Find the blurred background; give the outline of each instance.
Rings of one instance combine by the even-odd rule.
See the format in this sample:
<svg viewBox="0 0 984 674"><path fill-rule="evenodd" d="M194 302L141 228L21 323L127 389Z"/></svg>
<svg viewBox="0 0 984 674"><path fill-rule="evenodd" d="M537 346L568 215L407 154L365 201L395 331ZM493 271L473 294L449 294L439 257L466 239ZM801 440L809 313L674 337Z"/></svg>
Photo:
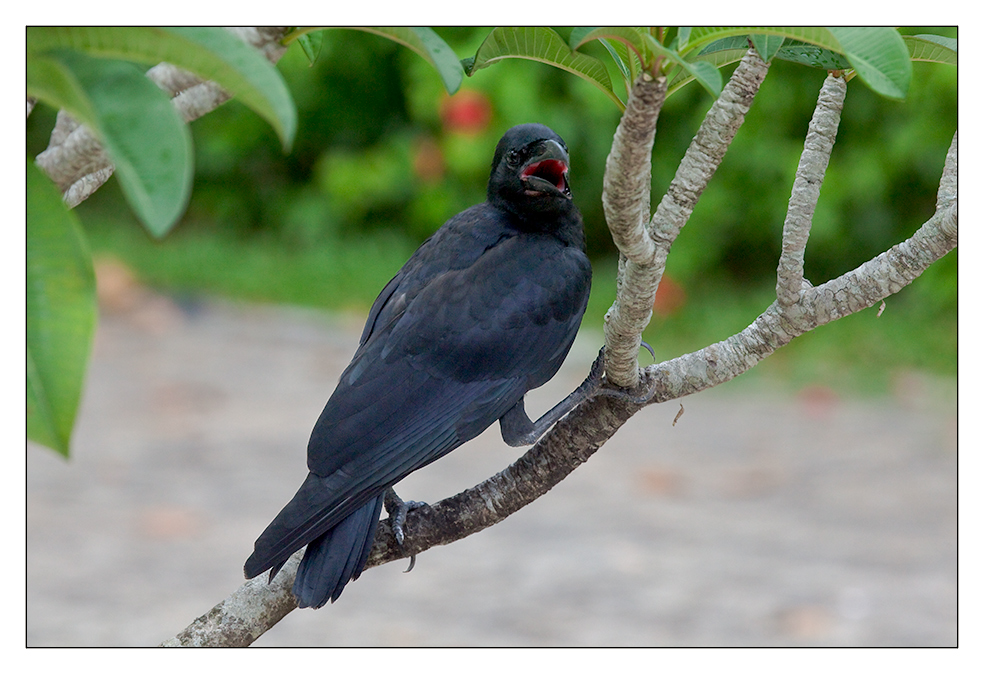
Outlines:
<svg viewBox="0 0 984 674"><path fill-rule="evenodd" d="M231 591L254 538L303 479L305 437L354 347L372 299L418 245L452 215L483 200L492 151L504 130L534 120L556 129L571 149L573 192L584 217L595 274L590 306L570 365L533 409L545 409L578 383L601 342L603 315L614 299L615 253L601 210L601 175L620 112L601 92L571 74L531 61L505 60L476 73L450 98L435 71L418 56L386 39L354 31L332 30L313 67L295 44L278 64L298 105L300 131L286 156L269 125L234 100L193 123L196 167L194 191L185 217L165 240L155 241L134 221L113 179L77 209L96 257L102 319L70 462L34 446L28 450L28 644L151 644L172 635ZM288 617L297 627L268 643L432 643L436 644L703 643L943 644L956 642L956 494L957 250L885 303L806 334L721 389L683 401L696 428L671 427L678 406L645 410L584 468L581 489L565 485L493 530L422 557L410 577L388 568L369 572L333 608ZM824 72L777 60L719 171L674 246L645 337L660 361L726 338L749 324L772 301L782 225L794 173ZM853 80L806 252L806 276L816 285L843 273L908 237L933 213L942 162L957 124L957 76L954 67L916 63L907 101L893 103ZM659 119L653 171L653 202L659 200L712 100L693 83L668 99ZM400 490L405 498L437 500L482 479L511 461L496 434L478 440L490 449L461 450L429 469L438 481ZM339 611L360 611L355 588L378 582L377 601L361 600L368 625L400 591L424 601L385 608L397 627L366 632ZM482 587L474 600L495 618L463 617L435 599L434 588ZM56 113L40 105L27 121L28 155L44 150ZM437 28L461 57L474 54L488 28ZM664 573L693 573L676 595L650 576L652 563ZM419 577L429 555L447 560L430 585ZM411 617L444 613L444 630L417 628ZM561 545L532 555L529 542L546 538ZM592 611L566 619L581 592ZM903 32L956 36L956 29L914 28ZM656 527L651 541L637 541L645 527ZM653 449L651 437L676 436ZM617 631L616 615L635 627ZM592 535L606 540L589 551ZM73 572L62 562L77 554Z"/></svg>
<svg viewBox="0 0 984 674"><path fill-rule="evenodd" d="M537 120L555 129L571 147L573 193L586 221L588 245L596 272L586 328L599 328L614 296L614 249L604 221L600 197L604 164L619 116L616 106L593 86L561 70L533 61L506 59L476 73L450 98L433 68L414 53L384 38L346 29L328 31L320 58L312 68L296 44L278 64L299 109L299 129L292 153L284 155L270 126L234 100L193 123L197 178L185 219L162 242L153 241L132 218L114 180L77 208L95 250L124 262L146 284L191 296L201 293L365 313L377 293L419 244L452 215L483 200L492 152L503 131L516 124ZM793 177L824 71L776 60L733 146L673 248L647 337L661 360L725 338L745 326L772 300L782 225ZM932 213L943 159L956 128L957 70L936 64L915 63L911 90L905 103L880 98L857 80L852 82L805 258L807 276L815 285L845 272L911 235ZM872 309L801 337L745 377L781 372L784 377L871 392L887 392L892 369L901 363L952 375L956 374L957 256L953 251L895 297L877 321ZM712 99L693 83L671 97L660 115L653 171L654 204L662 196ZM474 54L488 28L442 28L437 31L460 56ZM28 120L28 152L33 156L46 146L55 112L41 107ZM956 29L910 28L906 32L956 35ZM611 63L599 44L591 43L599 59Z"/></svg>

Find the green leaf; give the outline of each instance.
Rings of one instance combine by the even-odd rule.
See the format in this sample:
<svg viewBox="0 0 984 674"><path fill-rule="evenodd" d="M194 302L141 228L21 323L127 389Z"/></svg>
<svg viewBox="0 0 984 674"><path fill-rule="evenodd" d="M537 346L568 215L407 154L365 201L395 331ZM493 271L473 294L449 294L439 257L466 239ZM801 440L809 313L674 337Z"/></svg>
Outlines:
<svg viewBox="0 0 984 674"><path fill-rule="evenodd" d="M609 54L627 84L631 85L633 77L630 67L627 62L631 63L631 56L628 51L624 46L620 49L607 39L600 39L599 41Z"/></svg>
<svg viewBox="0 0 984 674"><path fill-rule="evenodd" d="M401 27L358 28L388 38L405 46L424 58L436 68L449 94L454 94L460 87L464 74L460 61L450 46L431 29L426 27L407 28Z"/></svg>
<svg viewBox="0 0 984 674"><path fill-rule="evenodd" d="M569 47L573 50L575 50L584 43L583 37L596 29L593 27L574 27L569 35L568 42Z"/></svg>
<svg viewBox="0 0 984 674"><path fill-rule="evenodd" d="M905 43L895 29L883 27L844 28L792 27L748 27L708 28L693 29L686 51L701 49L723 38L746 35L774 35L820 47L828 52L844 55L851 66L868 86L881 95L892 98L904 98L911 79L911 63ZM823 50L814 54L806 53L800 56L806 59L822 59L827 56ZM785 50L784 46L777 54L777 58L784 58Z"/></svg>
<svg viewBox="0 0 984 674"><path fill-rule="evenodd" d="M323 44L323 32L315 32L298 36L298 41L309 62L309 65L313 65L317 60L320 54Z"/></svg>
<svg viewBox="0 0 984 674"><path fill-rule="evenodd" d="M115 172L128 202L149 231L156 236L163 236L182 214L190 196L193 167L192 141L189 130L165 94L134 65L121 61L94 58L72 51L62 50L48 53L48 57L37 55L29 56L38 63L28 69L28 92L56 107L63 107L92 129L103 144L115 166Z"/></svg>
<svg viewBox="0 0 984 674"><path fill-rule="evenodd" d="M680 50L686 47L689 41L692 29L692 27L679 27L676 39L676 48Z"/></svg>
<svg viewBox="0 0 984 674"><path fill-rule="evenodd" d="M851 68L851 64L842 54L814 45L791 39L785 39L783 45L775 55L775 58L826 70L842 70ZM696 60L713 59L719 66L740 60L747 51L748 36L732 36L715 41L703 49Z"/></svg>
<svg viewBox="0 0 984 674"><path fill-rule="evenodd" d="M712 43L727 37L738 37L745 40L749 35L776 36L800 41L825 47L834 51L839 51L839 44L828 29L816 27L697 27L692 29L688 43L680 52L684 53L699 52Z"/></svg>
<svg viewBox="0 0 984 674"><path fill-rule="evenodd" d="M707 56L718 52L736 50L743 52L747 52L748 46L748 35L735 35L718 39L708 44L699 52L698 56ZM685 51L689 53L694 53L689 48Z"/></svg>
<svg viewBox="0 0 984 674"><path fill-rule="evenodd" d="M438 72L448 93L453 94L459 90L464 74L462 64L450 46L431 29L426 27L370 27L350 26L345 28L363 31L389 39L408 48L429 62ZM294 30L285 41L287 44L306 35L336 27L304 27Z"/></svg>
<svg viewBox="0 0 984 674"><path fill-rule="evenodd" d="M657 40L647 33L641 33L642 37L647 43L648 48L653 52L661 55L667 59L669 63L675 64L692 77L714 97L718 96L723 88L723 81L719 70L712 63L700 61L686 61L679 52L667 48L660 44Z"/></svg>
<svg viewBox="0 0 984 674"><path fill-rule="evenodd" d="M652 65L651 53L649 48L650 44L643 31L632 27L602 27L598 28L575 29L570 36L571 47L576 50L591 40L611 39L620 42L632 50L646 69Z"/></svg>
<svg viewBox="0 0 984 674"><path fill-rule="evenodd" d="M599 37L598 40L611 56L625 83L628 92L638 73L639 61L623 40L611 40ZM575 27L569 37L568 43L572 50L576 50L579 46L595 38L582 39L596 29L592 27Z"/></svg>
<svg viewBox="0 0 984 674"><path fill-rule="evenodd" d="M68 457L70 439L79 403L96 320L95 283L91 260L76 216L66 208L57 189L33 163L27 162L26 293L27 397L27 437Z"/></svg>
<svg viewBox="0 0 984 674"><path fill-rule="evenodd" d="M912 66L908 50L900 34L894 28L861 28L831 27L830 32L836 37L842 48L842 52L848 59L860 78L875 92L887 97L900 100L905 98L912 77Z"/></svg>
<svg viewBox="0 0 984 674"><path fill-rule="evenodd" d="M741 48L724 49L707 52L702 52L696 56L691 55L692 63L705 62L718 69L724 66L741 60L748 51L747 42L743 41ZM667 92L667 97L695 79L689 71L680 69L670 81Z"/></svg>
<svg viewBox="0 0 984 674"><path fill-rule="evenodd" d="M47 56L33 55L26 62L26 84L27 94L44 101L56 108L63 108L71 112L79 120L92 125L98 117L90 102L88 95L74 76L61 63Z"/></svg>
<svg viewBox="0 0 984 674"><path fill-rule="evenodd" d="M296 110L288 90L278 70L259 51L243 42L228 31L220 28L90 27L30 27L27 31L28 60L35 54L56 49L73 49L95 57L124 60L153 65L165 61L215 82L270 123L281 138L285 150L291 146L296 130Z"/></svg>
<svg viewBox="0 0 984 674"><path fill-rule="evenodd" d="M933 62L957 66L957 40L936 35L923 34L914 36L903 36L903 41L906 45L912 61Z"/></svg>
<svg viewBox="0 0 984 674"><path fill-rule="evenodd" d="M796 41L788 41L778 53L775 58L829 71L850 69L852 66L850 61L842 54L820 47Z"/></svg>
<svg viewBox="0 0 984 674"><path fill-rule="evenodd" d="M750 38L755 49L764 62L770 62L783 45L785 39L781 36L753 34Z"/></svg>
<svg viewBox="0 0 984 674"><path fill-rule="evenodd" d="M699 61L695 62L681 62L683 69L708 91L715 98L720 95L723 88L723 80L720 72L716 66L711 63L704 61Z"/></svg>
<svg viewBox="0 0 984 674"><path fill-rule="evenodd" d="M506 58L519 58L532 60L548 64L567 71L584 79L600 89L624 111L624 105L614 92L607 68L601 61L590 56L572 51L560 36L552 29L541 27L497 27L489 34L477 51L468 74Z"/></svg>

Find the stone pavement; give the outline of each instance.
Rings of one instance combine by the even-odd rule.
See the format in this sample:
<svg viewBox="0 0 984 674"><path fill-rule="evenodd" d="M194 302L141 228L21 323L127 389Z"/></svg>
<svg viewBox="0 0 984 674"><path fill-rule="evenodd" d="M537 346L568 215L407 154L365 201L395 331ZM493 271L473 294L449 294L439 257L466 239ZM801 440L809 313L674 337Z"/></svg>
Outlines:
<svg viewBox="0 0 984 674"><path fill-rule="evenodd" d="M318 611L295 610L255 645L368 645L796 645L947 646L957 641L957 451L955 384L909 374L895 399L842 399L832 394L771 395L737 382L682 400L686 411L674 427L679 402L647 408L631 420L605 447L550 493L494 528L420 556L411 574L400 563L369 570L335 604ZM104 307L70 462L34 445L27 448L27 644L31 646L152 646L178 632L238 587L254 540L304 478L307 434L356 346L362 319L289 308L242 306L212 300L184 305L144 292L137 301ZM503 444L496 428L400 484L403 498L437 501L494 474L522 453ZM531 415L545 410L580 383L600 343L600 335L580 337L562 372L527 401Z"/></svg>

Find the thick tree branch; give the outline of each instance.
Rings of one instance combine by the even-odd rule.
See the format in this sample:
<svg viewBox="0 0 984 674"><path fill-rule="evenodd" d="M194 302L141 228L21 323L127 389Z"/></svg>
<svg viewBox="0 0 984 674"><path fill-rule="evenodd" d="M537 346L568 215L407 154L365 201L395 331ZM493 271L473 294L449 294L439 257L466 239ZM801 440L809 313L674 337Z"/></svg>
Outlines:
<svg viewBox="0 0 984 674"><path fill-rule="evenodd" d="M296 601L290 591L302 554L298 552L288 560L279 574L268 584L266 574L248 581L226 599L174 637L159 644L164 647L243 647L249 645L296 607Z"/></svg>
<svg viewBox="0 0 984 674"><path fill-rule="evenodd" d="M89 129L79 124L64 111L60 111L47 148L37 156L36 162L49 176L63 193L63 199L71 209L90 196L113 174L114 166L98 141ZM203 82L193 75L168 64L161 64L150 69L147 75L160 87L172 95L172 102L186 122L196 119L227 101L231 96L213 82ZM261 50L268 59L276 63L287 48L279 44L287 28L230 28L229 30L248 43Z"/></svg>
<svg viewBox="0 0 984 674"><path fill-rule="evenodd" d="M821 90L816 108L808 130L792 189L783 230L782 247L777 276L777 296L780 306L788 308L800 298L804 283L804 265L805 251L816 206L838 128L847 88L845 78L831 74L827 78Z"/></svg>
<svg viewBox="0 0 984 674"><path fill-rule="evenodd" d="M655 79L648 73L642 73L630 93L625 111L615 133L604 176L602 201L608 226L620 254L618 271L616 299L605 318L606 350L606 378L617 385L632 386L638 381L637 357L643 329L651 317L652 303L659 277L653 273L655 245L645 227L650 215L651 163L657 119L666 95L666 77Z"/></svg>
<svg viewBox="0 0 984 674"><path fill-rule="evenodd" d="M625 258L643 266L651 262L655 246L644 227L650 216L651 159L658 116L666 96L666 77L653 78L649 73L643 73L632 88L625 111L615 132L604 175L602 201L606 219L616 247Z"/></svg>

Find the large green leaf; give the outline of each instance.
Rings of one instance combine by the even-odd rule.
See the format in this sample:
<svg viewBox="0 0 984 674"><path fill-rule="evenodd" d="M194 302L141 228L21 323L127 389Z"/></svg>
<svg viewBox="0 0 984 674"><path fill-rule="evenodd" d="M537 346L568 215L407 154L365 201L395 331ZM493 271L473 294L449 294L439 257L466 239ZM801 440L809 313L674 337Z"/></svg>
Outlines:
<svg viewBox="0 0 984 674"><path fill-rule="evenodd" d="M777 36L822 48L820 52L812 53L805 49L800 55L801 62L820 61L825 57L825 51L843 55L860 78L875 91L884 96L897 99L905 98L911 78L911 63L905 43L895 29L884 27L844 28L788 27L703 27L693 29L684 52L703 50L711 44L728 37L752 35ZM786 58L792 54L785 46L777 52L777 58L798 59Z"/></svg>
<svg viewBox="0 0 984 674"><path fill-rule="evenodd" d="M723 80L719 69L711 63L701 61L691 62L681 61L680 63L682 70L692 77L714 97L719 96L723 88Z"/></svg>
<svg viewBox="0 0 984 674"><path fill-rule="evenodd" d="M47 56L33 55L26 62L26 86L27 94L45 102L56 108L63 108L71 112L77 119L92 125L99 116L93 108L88 95L74 75L58 61Z"/></svg>
<svg viewBox="0 0 984 674"><path fill-rule="evenodd" d="M612 58L617 68L625 81L630 84L634 81L635 65L637 61L624 44L617 42L613 42L606 39L600 39L599 42L606 50Z"/></svg>
<svg viewBox="0 0 984 674"><path fill-rule="evenodd" d="M781 36L771 35L761 35L755 34L750 36L752 43L760 57L766 62L770 62L783 45L785 38Z"/></svg>
<svg viewBox="0 0 984 674"><path fill-rule="evenodd" d="M852 67L851 62L842 54L818 46L796 41L789 41L777 53L776 58L830 71L839 70L846 70Z"/></svg>
<svg viewBox="0 0 984 674"><path fill-rule="evenodd" d="M653 63L654 54L665 58L668 64L674 64L687 73L691 78L696 80L715 97L720 94L723 85L720 73L712 64L686 61L679 52L664 46L645 30L628 27L603 27L572 33L572 43L575 48L595 39L609 39L621 42L631 49L641 61L648 66Z"/></svg>
<svg viewBox="0 0 984 674"><path fill-rule="evenodd" d="M713 43L704 51L697 55L690 54L689 59L692 63L705 62L717 69L734 62L740 61L748 51L747 40L738 38L739 45L731 48L710 50L719 43ZM680 69L670 81L667 92L667 97L695 79L689 71Z"/></svg>
<svg viewBox="0 0 984 674"><path fill-rule="evenodd" d="M641 65L637 54L623 40L610 40L599 36L598 41L608 52L622 77L628 93L640 69ZM596 29L589 27L577 27L572 30L568 39L568 43L572 50L575 50L586 41L581 38Z"/></svg>
<svg viewBox="0 0 984 674"><path fill-rule="evenodd" d="M932 62L953 65L957 65L957 40L936 35L923 34L914 36L903 36L903 41L908 49L912 60L915 61Z"/></svg>
<svg viewBox="0 0 984 674"><path fill-rule="evenodd" d="M843 54L818 46L791 39L785 39L781 47L775 54L775 58L827 70L843 70L851 68L851 63ZM740 35L723 38L708 45L695 57L689 56L695 60L709 60L720 65L740 60L747 51L749 36Z"/></svg>
<svg viewBox="0 0 984 674"><path fill-rule="evenodd" d="M97 57L132 61L152 65L165 61L192 72L205 79L214 81L269 122L280 136L285 148L290 148L296 131L296 110L289 92L278 70L255 49L240 40L225 29L184 27L174 28L139 27L32 27L27 30L28 61L35 54L56 49L73 49Z"/></svg>
<svg viewBox="0 0 984 674"><path fill-rule="evenodd" d="M460 87L464 73L460 60L448 44L429 27L377 27L345 26L345 28L367 32L387 38L406 47L426 60L437 70L448 93L453 95ZM320 36L322 31L335 27L318 26L296 28L285 38L285 43L289 44L296 40L300 42L310 61L314 62L320 49L320 41L316 44L305 44L305 40L315 36Z"/></svg>
<svg viewBox="0 0 984 674"><path fill-rule="evenodd" d="M675 42L675 48L678 50L685 48L688 42L692 31L692 27L679 27L678 29L677 36L674 38Z"/></svg>
<svg viewBox="0 0 984 674"><path fill-rule="evenodd" d="M138 67L123 61L95 58L70 50L57 50L29 57L27 91L55 107L64 108L90 127L101 140L114 164L116 174L129 203L149 231L156 236L163 236L181 216L190 195L194 167L190 131L165 94L150 81Z"/></svg>
<svg viewBox="0 0 984 674"><path fill-rule="evenodd" d="M460 87L464 74L460 60L450 46L431 29L424 27L409 28L403 27L364 27L359 29L388 38L405 46L421 56L431 64L438 72L449 94L454 94Z"/></svg>
<svg viewBox="0 0 984 674"><path fill-rule="evenodd" d="M890 28L875 28L831 27L830 31L840 43L842 52L848 59L860 78L874 91L884 96L899 100L904 99L907 94L912 74L911 60L906 46L897 30Z"/></svg>
<svg viewBox="0 0 984 674"><path fill-rule="evenodd" d="M572 49L576 49L593 40L612 40L620 43L631 49L645 68L651 65L652 57L650 49L651 42L646 37L644 29L622 26L613 27L578 28L571 32L570 45Z"/></svg>
<svg viewBox="0 0 984 674"><path fill-rule="evenodd" d="M839 44L827 28L816 27L695 27L691 31L687 44L681 49L681 53L699 52L712 43L727 37L737 36L744 38L751 35L775 36L797 40L825 47L834 51L839 51Z"/></svg>
<svg viewBox="0 0 984 674"><path fill-rule="evenodd" d="M80 399L96 318L95 284L91 260L76 218L65 206L57 189L33 163L27 162L26 303L27 437L68 457L70 439Z"/></svg>
<svg viewBox="0 0 984 674"><path fill-rule="evenodd" d="M466 70L468 75L497 61L508 58L522 58L549 64L572 73L588 81L600 89L623 110L624 105L614 92L607 68L601 61L590 56L574 52L556 32L549 28L541 27L497 27L491 32L479 48L474 58L469 61Z"/></svg>
<svg viewBox="0 0 984 674"><path fill-rule="evenodd" d="M781 47L775 54L775 58L827 70L842 70L851 68L851 64L844 55L825 48L791 39L785 39ZM742 35L723 38L708 45L696 56L695 60L709 60L720 66L740 60L747 51L749 37Z"/></svg>
<svg viewBox="0 0 984 674"><path fill-rule="evenodd" d="M304 34L297 36L297 41L308 59L310 65L316 63L320 55L323 45L324 34L321 30Z"/></svg>

